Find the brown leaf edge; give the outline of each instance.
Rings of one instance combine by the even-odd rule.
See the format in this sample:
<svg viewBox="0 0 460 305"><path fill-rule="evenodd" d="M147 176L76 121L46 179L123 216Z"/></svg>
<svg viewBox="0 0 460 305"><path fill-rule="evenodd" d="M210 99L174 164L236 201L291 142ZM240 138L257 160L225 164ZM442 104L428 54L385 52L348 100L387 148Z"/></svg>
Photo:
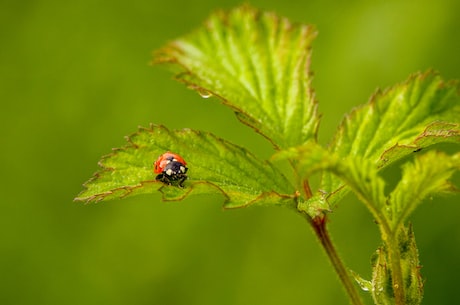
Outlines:
<svg viewBox="0 0 460 305"><path fill-rule="evenodd" d="M412 153L416 153L432 145L440 143L460 143L460 124L440 121L435 121L428 125L422 133L418 135L412 143L403 145L397 143L393 146L383 152L377 164L378 169L384 167L389 161L394 162Z"/></svg>

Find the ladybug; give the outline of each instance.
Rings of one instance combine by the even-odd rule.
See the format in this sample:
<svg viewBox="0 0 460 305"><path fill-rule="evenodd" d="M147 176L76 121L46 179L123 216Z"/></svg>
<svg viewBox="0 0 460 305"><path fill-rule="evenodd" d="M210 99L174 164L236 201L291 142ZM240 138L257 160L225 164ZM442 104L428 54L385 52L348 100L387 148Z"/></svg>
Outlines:
<svg viewBox="0 0 460 305"><path fill-rule="evenodd" d="M158 157L154 164L154 173L158 174L155 179L171 186L172 182L178 181L178 186L183 188L183 183L187 178L186 173L188 169L185 161L182 157L177 154L168 151L164 153Z"/></svg>

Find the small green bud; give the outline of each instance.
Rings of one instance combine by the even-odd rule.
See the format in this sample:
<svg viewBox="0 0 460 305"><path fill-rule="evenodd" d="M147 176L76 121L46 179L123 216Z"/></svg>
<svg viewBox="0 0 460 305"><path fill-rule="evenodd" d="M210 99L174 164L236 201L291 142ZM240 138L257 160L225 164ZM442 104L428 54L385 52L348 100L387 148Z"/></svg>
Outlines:
<svg viewBox="0 0 460 305"><path fill-rule="evenodd" d="M398 235L399 251L400 260L404 286L405 302L406 305L416 305L420 304L423 297L423 280L420 273L420 266L418 256L418 252L411 225L409 228L402 227ZM394 290L397 284L393 283L391 263L387 247L381 246L372 257L373 273L371 282L372 286L371 291L375 304L390 305L395 303Z"/></svg>

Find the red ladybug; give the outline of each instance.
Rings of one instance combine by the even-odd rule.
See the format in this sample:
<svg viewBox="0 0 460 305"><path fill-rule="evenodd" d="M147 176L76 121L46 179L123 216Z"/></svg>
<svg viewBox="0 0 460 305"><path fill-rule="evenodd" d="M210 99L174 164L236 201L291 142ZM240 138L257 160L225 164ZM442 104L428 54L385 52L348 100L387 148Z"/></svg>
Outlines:
<svg viewBox="0 0 460 305"><path fill-rule="evenodd" d="M187 178L186 173L188 169L185 161L182 157L174 153L168 151L164 153L158 157L154 164L154 173L158 174L155 179L171 186L172 182L178 181L177 185L180 187L183 187L183 183Z"/></svg>

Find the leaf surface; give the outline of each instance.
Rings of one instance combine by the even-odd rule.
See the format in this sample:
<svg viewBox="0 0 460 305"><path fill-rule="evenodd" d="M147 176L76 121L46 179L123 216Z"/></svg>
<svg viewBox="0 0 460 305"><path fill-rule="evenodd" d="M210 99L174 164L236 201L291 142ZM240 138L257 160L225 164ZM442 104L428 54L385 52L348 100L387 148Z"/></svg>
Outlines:
<svg viewBox="0 0 460 305"><path fill-rule="evenodd" d="M415 74L403 83L395 86L383 92L377 92L368 103L356 109L345 117L329 147L330 151L339 157L356 157L369 160L379 168L386 166L410 154L437 143L446 142L460 143L460 108L459 87L457 82L445 82L435 72L430 72ZM325 172L322 177L321 190L329 194L328 201L332 204L342 197L347 190L342 187L343 183L330 172Z"/></svg>
<svg viewBox="0 0 460 305"><path fill-rule="evenodd" d="M300 145L310 139L315 138L319 121L317 106L311 86L311 76L309 65L311 43L316 35L314 28L308 25L294 24L272 13L260 12L246 5L244 5L228 12L216 12L206 21L205 25L191 34L173 41L156 53L154 63L171 63L179 72L175 77L204 96L214 95L218 97L237 114L238 119L269 139L276 148L284 148Z"/></svg>
<svg viewBox="0 0 460 305"><path fill-rule="evenodd" d="M181 200L191 193L198 194L221 193L225 198L225 207L229 208L246 206L251 204L286 205L295 207L295 197L293 188L284 176L268 162L260 160L243 148L237 146L208 133L186 129L173 132L162 126L151 125L150 128L140 128L138 132L132 135L128 139L129 144L104 157L99 163L101 170L90 180L85 185L85 189L75 200L80 201L86 201L90 202L124 197L144 193L150 193L160 190L165 200ZM153 172L153 164L159 155L167 151L171 151L180 155L186 160L189 169L187 173L188 177L184 184L184 188L169 186L155 180L156 176Z"/></svg>
<svg viewBox="0 0 460 305"><path fill-rule="evenodd" d="M452 184L448 181L456 171L460 170L460 153L450 156L440 152L431 151L423 155L421 155L412 162L404 164L402 178L390 196L390 205L392 209L393 226L396 229L407 220L409 216L424 199L437 193L441 193L455 190Z"/></svg>

